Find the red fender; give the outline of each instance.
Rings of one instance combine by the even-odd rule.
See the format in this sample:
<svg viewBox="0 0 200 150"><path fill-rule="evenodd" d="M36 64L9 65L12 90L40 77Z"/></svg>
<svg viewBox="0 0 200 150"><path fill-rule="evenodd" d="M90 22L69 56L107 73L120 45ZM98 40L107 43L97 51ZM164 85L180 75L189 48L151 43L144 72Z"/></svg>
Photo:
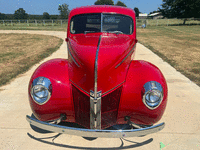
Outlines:
<svg viewBox="0 0 200 150"><path fill-rule="evenodd" d="M167 85L165 79L163 75L159 69L154 65L148 62L142 60L138 61L132 61L129 68L126 79L126 81L124 84L120 102L118 112L118 117L117 121L119 124L123 124L127 122L128 121L124 121L124 117L126 116L130 116L132 122L143 125L151 125L159 121L161 118L164 112L166 106L167 100L167 92L168 94ZM148 81L156 81L160 83L162 85L163 89L164 97L162 103L156 109L152 110L146 107L142 100L143 93L142 92L143 86L146 82L150 82Z"/></svg>
<svg viewBox="0 0 200 150"><path fill-rule="evenodd" d="M46 62L41 65L36 69L31 78L29 84L28 92L29 94L29 100L33 113L37 119L42 120L40 121L45 121L57 119L60 117L60 114L65 114L67 118L66 121L71 122L75 122L75 118L73 102L72 97L71 85L69 81L68 68L68 61L65 59L54 59ZM31 86L33 80L38 77L44 77L48 78L51 82L52 86L52 93L51 97L48 101L48 102L42 105L38 105L38 104L34 102L30 94Z"/></svg>

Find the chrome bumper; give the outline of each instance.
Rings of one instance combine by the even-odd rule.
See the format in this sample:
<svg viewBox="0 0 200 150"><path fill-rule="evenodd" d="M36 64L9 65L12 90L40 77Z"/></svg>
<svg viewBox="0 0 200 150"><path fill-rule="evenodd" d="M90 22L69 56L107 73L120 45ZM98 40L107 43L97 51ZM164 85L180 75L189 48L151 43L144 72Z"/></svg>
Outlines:
<svg viewBox="0 0 200 150"><path fill-rule="evenodd" d="M30 124L42 129L58 133L80 136L85 137L98 137L111 138L115 138L132 137L143 136L145 135L154 133L159 131L163 129L165 124L163 123L161 123L157 125L149 127L139 129L123 130L99 130L91 129L75 128L71 127L63 126L52 124L46 122L40 121L27 115L26 118L27 120Z"/></svg>

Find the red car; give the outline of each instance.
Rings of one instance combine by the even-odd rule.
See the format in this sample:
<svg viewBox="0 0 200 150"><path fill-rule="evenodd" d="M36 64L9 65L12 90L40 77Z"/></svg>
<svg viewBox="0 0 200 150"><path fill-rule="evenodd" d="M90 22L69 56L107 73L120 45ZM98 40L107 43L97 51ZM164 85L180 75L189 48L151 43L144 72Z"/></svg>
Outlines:
<svg viewBox="0 0 200 150"><path fill-rule="evenodd" d="M125 137L142 136L159 131L164 128L164 123L153 125L161 119L165 109L167 101L167 86L165 78L159 69L151 63L141 60L132 60L131 56L135 54L137 40L136 37L136 23L135 12L131 9L123 7L111 6L89 6L73 9L69 16L66 42L68 46L68 59L54 59L46 62L39 66L33 74L31 78L28 90L30 104L35 118L27 115L27 120L34 126L50 131L75 135L86 137ZM59 122L66 123L79 124L79 128L61 125Z"/></svg>

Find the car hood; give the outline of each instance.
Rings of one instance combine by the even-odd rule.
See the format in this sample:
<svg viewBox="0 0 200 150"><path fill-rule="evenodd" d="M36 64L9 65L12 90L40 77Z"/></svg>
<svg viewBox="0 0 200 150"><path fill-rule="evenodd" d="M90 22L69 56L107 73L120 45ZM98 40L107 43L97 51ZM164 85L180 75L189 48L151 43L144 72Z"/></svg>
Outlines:
<svg viewBox="0 0 200 150"><path fill-rule="evenodd" d="M94 85L95 63L95 59L97 62L97 75L98 91L102 90L102 93L105 93L124 82L126 74L129 64L131 60L131 53L134 52L134 47L135 43L132 37L128 35L105 33L95 35L97 34L84 34L74 35L70 37L68 42L69 60L69 64L70 79L75 85L83 90L87 93L94 90ZM98 48L98 53L97 51Z"/></svg>

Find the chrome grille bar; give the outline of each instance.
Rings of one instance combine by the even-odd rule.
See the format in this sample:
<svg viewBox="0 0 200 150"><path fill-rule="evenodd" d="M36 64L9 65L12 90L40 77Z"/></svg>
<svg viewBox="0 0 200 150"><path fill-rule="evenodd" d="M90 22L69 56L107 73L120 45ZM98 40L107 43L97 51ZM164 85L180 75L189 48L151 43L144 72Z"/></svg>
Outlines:
<svg viewBox="0 0 200 150"><path fill-rule="evenodd" d="M101 39L101 35L100 35L97 47L96 55L95 59L94 74L94 92L92 91L90 91L90 128L93 129L101 129L101 91L97 92L98 89L97 89L98 69L98 58L99 50Z"/></svg>

